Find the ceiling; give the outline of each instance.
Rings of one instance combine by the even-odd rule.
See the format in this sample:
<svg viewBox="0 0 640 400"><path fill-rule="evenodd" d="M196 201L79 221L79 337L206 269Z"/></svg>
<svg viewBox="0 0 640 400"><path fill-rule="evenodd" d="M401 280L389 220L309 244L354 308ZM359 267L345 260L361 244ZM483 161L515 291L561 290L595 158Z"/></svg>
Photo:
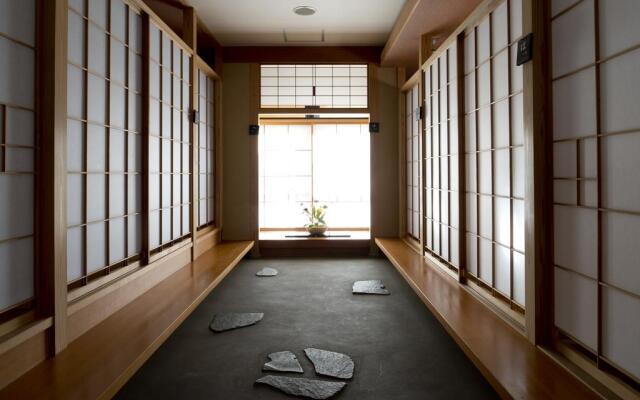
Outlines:
<svg viewBox="0 0 640 400"><path fill-rule="evenodd" d="M222 46L262 46L305 45L377 46L384 45L406 0L187 0L197 11L199 16ZM310 16L301 16L294 14L293 8L302 5L311 6L317 8L317 14Z"/></svg>
<svg viewBox="0 0 640 400"><path fill-rule="evenodd" d="M442 36L442 40L455 30L474 9L480 4L482 0L409 0L406 19L402 21L402 28L392 42L387 44L384 55L384 65L405 66L410 73L418 68L418 51L422 34L428 33Z"/></svg>

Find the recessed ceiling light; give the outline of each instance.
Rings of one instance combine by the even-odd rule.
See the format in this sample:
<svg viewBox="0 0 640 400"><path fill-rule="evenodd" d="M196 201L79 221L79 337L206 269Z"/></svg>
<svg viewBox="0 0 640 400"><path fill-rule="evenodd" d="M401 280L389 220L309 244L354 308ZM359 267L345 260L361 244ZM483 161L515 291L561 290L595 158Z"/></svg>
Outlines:
<svg viewBox="0 0 640 400"><path fill-rule="evenodd" d="M308 16L312 15L316 13L316 9L314 7L308 6L298 6L293 9L294 13L298 15L304 16Z"/></svg>

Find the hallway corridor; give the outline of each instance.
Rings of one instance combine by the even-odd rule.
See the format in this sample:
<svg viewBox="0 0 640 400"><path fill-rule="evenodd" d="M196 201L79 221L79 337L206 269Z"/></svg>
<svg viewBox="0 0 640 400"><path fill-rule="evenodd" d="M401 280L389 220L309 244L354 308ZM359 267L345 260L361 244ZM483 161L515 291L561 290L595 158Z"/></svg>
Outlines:
<svg viewBox="0 0 640 400"><path fill-rule="evenodd" d="M269 387L253 383L266 374L302 377L296 374L261 371L269 353L288 350L295 353L303 368L305 378L322 379L313 372L313 366L304 355L303 348L312 347L345 353L355 361L354 376L335 399L486 399L498 397L487 382L387 260L372 258L357 259L267 259L242 261L174 333L124 387L118 395L118 399L168 398L203 399L283 399L291 397ZM212 316L224 312L264 312L264 319L256 325L217 334L208 329ZM381 279L390 291L390 296L353 295L350 288L355 280ZM254 274L264 267L274 267L280 272L276 277L258 278Z"/></svg>

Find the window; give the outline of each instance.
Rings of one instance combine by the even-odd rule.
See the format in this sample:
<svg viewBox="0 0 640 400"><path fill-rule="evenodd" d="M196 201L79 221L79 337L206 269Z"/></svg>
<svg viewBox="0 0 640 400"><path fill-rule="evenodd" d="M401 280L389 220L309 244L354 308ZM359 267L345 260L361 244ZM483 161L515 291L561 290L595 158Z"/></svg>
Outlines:
<svg viewBox="0 0 640 400"><path fill-rule="evenodd" d="M464 53L465 111L466 219L466 243L467 277L487 292L508 304L513 309L521 313L525 305L524 240L524 124L523 120L522 67L516 66L515 58L517 42L521 35L521 15L513 11L521 9L521 0L507 0L500 5L465 37Z"/></svg>
<svg viewBox="0 0 640 400"><path fill-rule="evenodd" d="M37 137L35 128L36 114L35 88L36 44L35 4L34 0L27 0L19 2L0 2L0 12L3 16L0 21L0 103L0 313L30 308L34 295L34 240L35 169Z"/></svg>
<svg viewBox="0 0 640 400"><path fill-rule="evenodd" d="M444 264L457 272L460 258L459 191L458 105L457 84L457 45L454 43L424 71L425 101L425 125L426 173L425 208L426 237L425 244L427 252L446 262Z"/></svg>
<svg viewBox="0 0 640 400"><path fill-rule="evenodd" d="M149 120L149 245L151 250L160 250L165 245L170 244L190 233L190 122L189 118L190 102L189 98L191 58L189 53L181 48L167 33L160 30L155 24L151 23L150 27Z"/></svg>
<svg viewBox="0 0 640 400"><path fill-rule="evenodd" d="M637 111L640 103L640 87L637 76L640 66L640 34L637 23L640 12L637 2L612 0L590 1L585 0L572 7L554 10L551 21L552 43L553 153L553 220L554 322L562 343L569 343L594 363L592 367L613 373L637 390L640 382L640 348L638 344L640 321L637 317L640 309L640 178L638 174L638 152L640 148L640 117ZM566 50L576 48L575 37L580 37L579 52L573 54Z"/></svg>
<svg viewBox="0 0 640 400"><path fill-rule="evenodd" d="M367 77L368 68L366 64L338 65L321 65L300 64L296 65L261 65L261 72L260 86L261 94L261 108L368 108L368 84Z"/></svg>
<svg viewBox="0 0 640 400"><path fill-rule="evenodd" d="M420 118L419 97L419 87L417 85L405 93L405 104L406 108L405 117L405 127L406 131L405 146L406 167L405 171L406 177L406 233L414 239L419 241L421 237L420 218L420 169L421 165L420 160L419 123Z"/></svg>
<svg viewBox="0 0 640 400"><path fill-rule="evenodd" d="M260 228L302 228L306 221L302 213L302 207L309 207L315 200L319 204L328 206L326 221L330 228L370 228L370 209L369 138L368 123L330 123L263 124L259 138L260 216Z"/></svg>
<svg viewBox="0 0 640 400"><path fill-rule="evenodd" d="M214 206L215 194L214 168L215 134L214 126L215 122L214 101L214 81L202 71L198 69L199 83L199 116L200 120L199 125L199 183L198 187L199 195L199 227L204 227L213 223L215 215L215 210Z"/></svg>
<svg viewBox="0 0 640 400"><path fill-rule="evenodd" d="M67 180L68 184L67 205L68 226L67 237L67 275L70 284L85 284L90 277L109 272L139 258L141 252L142 208L142 152L141 130L142 124L142 31L141 16L120 0L91 2L78 5L70 1L68 16L68 121Z"/></svg>

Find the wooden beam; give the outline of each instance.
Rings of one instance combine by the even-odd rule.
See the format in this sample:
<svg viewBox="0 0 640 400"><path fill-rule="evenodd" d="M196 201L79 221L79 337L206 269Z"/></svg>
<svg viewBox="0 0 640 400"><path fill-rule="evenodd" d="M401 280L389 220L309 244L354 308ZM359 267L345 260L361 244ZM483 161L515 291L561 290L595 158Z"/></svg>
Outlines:
<svg viewBox="0 0 640 400"><path fill-rule="evenodd" d="M408 0L403 7L393 27L388 40L383 49L380 58L381 64L385 64L388 54L398 41L401 33L402 33L421 3L421 0Z"/></svg>
<svg viewBox="0 0 640 400"><path fill-rule="evenodd" d="M199 79L197 63L197 23L195 11L193 7L188 7L183 10L183 38L186 44L192 48L194 56L192 57L189 70L191 84L189 94L190 107L189 112L189 131L191 147L191 162L192 160L190 180L191 180L189 195L191 205L190 212L190 231L191 241L195 244L199 217L199 128L199 124L194 117L194 112L199 106ZM194 245L191 251L191 258L193 261L196 257L196 250ZM198 110L203 114L207 110Z"/></svg>
<svg viewBox="0 0 640 400"><path fill-rule="evenodd" d="M552 150L550 120L550 47L549 0L523 0L523 33L534 33L533 50L534 59L523 66L523 79L524 89L523 96L525 172L525 328L527 337L533 344L549 344L553 317L553 297L551 252L553 228L552 217L552 188L550 178L551 166L550 166Z"/></svg>
<svg viewBox="0 0 640 400"><path fill-rule="evenodd" d="M232 47L224 47L224 62L227 63L375 63L379 63L382 48L377 46L246 46Z"/></svg>
<svg viewBox="0 0 640 400"><path fill-rule="evenodd" d="M422 66L430 57L434 50L433 45L434 35L430 33L421 35L420 41L419 58L419 66Z"/></svg>
<svg viewBox="0 0 640 400"><path fill-rule="evenodd" d="M406 185L406 147L405 143L406 139L406 95L404 88L406 81L406 70L398 67L396 77L396 84L398 88L398 143L399 165L398 172L399 208L398 212L399 220L399 228L398 237L403 238L406 233L406 223L407 201L406 194L407 190Z"/></svg>
<svg viewBox="0 0 640 400"><path fill-rule="evenodd" d="M38 61L39 113L38 124L40 132L40 164L38 182L39 191L37 214L39 225L37 240L37 265L36 278L37 310L42 317L53 316L53 327L50 337L51 351L56 354L63 350L67 345L67 244L66 240L67 226L67 170L66 166L67 144L67 30L68 4L67 0L41 0L39 4Z"/></svg>

